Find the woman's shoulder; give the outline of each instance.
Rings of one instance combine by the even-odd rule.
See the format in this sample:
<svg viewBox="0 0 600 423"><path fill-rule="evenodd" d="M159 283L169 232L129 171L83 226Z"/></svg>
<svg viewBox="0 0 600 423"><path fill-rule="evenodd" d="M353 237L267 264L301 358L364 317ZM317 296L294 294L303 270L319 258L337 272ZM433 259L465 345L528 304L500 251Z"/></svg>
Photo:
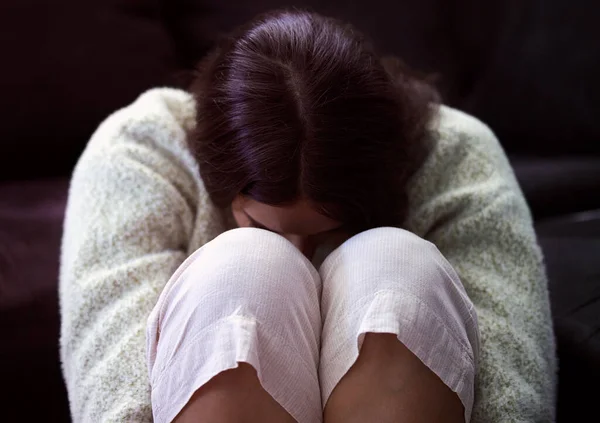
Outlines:
<svg viewBox="0 0 600 423"><path fill-rule="evenodd" d="M473 214L494 203L501 196L509 195L522 203L522 195L507 157L498 139L489 127L478 119L466 113L447 106L441 106L436 118L431 124L429 141L430 149L428 156L412 179L408 192L411 205L409 222L415 233L424 234L443 219L448 219L451 214L466 216Z"/></svg>
<svg viewBox="0 0 600 423"><path fill-rule="evenodd" d="M91 154L95 151L118 148L124 144L134 144L180 152L187 149L187 135L193 128L195 124L196 112L195 102L191 94L178 89L168 88L154 88L143 93L130 104L116 111L107 117L99 126L91 138L86 149L86 154Z"/></svg>
<svg viewBox="0 0 600 423"><path fill-rule="evenodd" d="M133 123L138 124L147 124L167 119L173 119L178 125L190 129L193 125L196 117L195 102L192 95L186 91L174 88L161 87L163 88L152 88L140 94L132 103L109 116L105 122L112 120L116 121L129 120Z"/></svg>
<svg viewBox="0 0 600 423"><path fill-rule="evenodd" d="M450 143L465 144L473 147L493 144L499 146L498 140L489 126L477 118L463 111L445 105L441 105L436 119L432 123L432 129L435 134L436 141L445 144Z"/></svg>
<svg viewBox="0 0 600 423"><path fill-rule="evenodd" d="M477 118L462 111L442 104L430 127L430 153L423 167L427 169L427 174L435 173L458 172L473 178L483 177L482 173L501 174L511 179L512 171L505 153L498 139L490 127Z"/></svg>

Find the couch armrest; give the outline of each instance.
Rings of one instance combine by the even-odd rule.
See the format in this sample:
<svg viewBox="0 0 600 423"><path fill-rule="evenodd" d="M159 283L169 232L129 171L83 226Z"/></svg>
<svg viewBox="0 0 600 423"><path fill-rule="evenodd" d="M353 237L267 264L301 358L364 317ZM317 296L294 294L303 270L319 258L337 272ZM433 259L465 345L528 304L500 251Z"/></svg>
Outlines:
<svg viewBox="0 0 600 423"><path fill-rule="evenodd" d="M536 220L571 213L600 208L600 156L584 157L570 157L550 158L511 156L510 160L523 191Z"/></svg>

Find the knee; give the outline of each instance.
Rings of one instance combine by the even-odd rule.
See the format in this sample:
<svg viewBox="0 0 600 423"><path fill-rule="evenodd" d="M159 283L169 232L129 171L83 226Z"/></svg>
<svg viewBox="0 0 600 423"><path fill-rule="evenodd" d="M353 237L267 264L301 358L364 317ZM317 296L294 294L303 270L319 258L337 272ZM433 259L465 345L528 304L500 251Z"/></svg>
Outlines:
<svg viewBox="0 0 600 423"><path fill-rule="evenodd" d="M386 257L389 256L398 258L398 251L412 251L419 254L417 255L426 262L439 258L443 258L440 252L434 244L404 229L392 227L382 227L368 230L358 234L346 241L350 250L355 251L357 250L366 251Z"/></svg>
<svg viewBox="0 0 600 423"><path fill-rule="evenodd" d="M261 229L249 228L240 228L225 232L195 252L189 259L188 265L175 283L179 285L178 291L186 292L186 296L204 302L207 297L248 298L259 298L263 301L282 302L286 299L296 298L300 293L312 296L320 293L320 277L309 260L288 241L279 235Z"/></svg>
<svg viewBox="0 0 600 423"><path fill-rule="evenodd" d="M213 276L220 275L229 279L233 276L247 280L256 279L275 282L282 278L273 277L277 275L301 272L303 274L317 272L303 254L282 236L265 230L253 228L239 228L225 232L198 250L197 255L190 267L194 270L210 268Z"/></svg>
<svg viewBox="0 0 600 423"><path fill-rule="evenodd" d="M477 318L474 306L467 294L458 274L434 244L406 230L385 227L369 230L352 237L330 255L320 269L324 286L322 302L327 303L344 296L348 302L388 294L393 298L402 298L403 308L410 307L418 312L420 306L432 311L443 320L452 321L457 331L467 331L474 344L478 344Z"/></svg>
<svg viewBox="0 0 600 423"><path fill-rule="evenodd" d="M332 273L337 273L344 267L343 273L351 273L355 275L362 275L369 279L381 277L385 275L397 275L393 277L398 280L398 275L402 275L406 279L412 279L423 280L426 274L428 278L428 287L445 278L448 272L454 279L458 279L451 266L434 244L406 230L392 227L384 227L364 231L350 238L329 256L321 269L321 274L324 279L326 272L330 278Z"/></svg>
<svg viewBox="0 0 600 423"><path fill-rule="evenodd" d="M259 260L265 264L276 265L283 261L294 260L303 256L297 248L283 237L277 234L263 229L253 228L236 228L223 233L205 245L201 249L212 251L216 249L221 257L224 253L229 258L234 255L238 258L239 262L247 265Z"/></svg>
<svg viewBox="0 0 600 423"><path fill-rule="evenodd" d="M280 320L295 309L298 315L310 313L318 315L321 281L318 273L307 259L294 246L281 236L264 230L249 228L241 228L225 232L193 253L175 273L162 291L149 322L150 326L167 325L171 322L195 321L197 326L209 327L217 316L248 315L264 320Z"/></svg>
<svg viewBox="0 0 600 423"><path fill-rule="evenodd" d="M393 333L428 366L432 368L439 357L449 357L450 362L459 364L459 371L465 374L465 398L471 398L467 392L472 384L479 353L479 333L477 316L473 305L457 273L435 245L405 230L394 228L377 228L359 234L349 239L331 254L320 268L323 284L322 307L328 326L323 328L324 338L342 323L347 322L354 326L356 333L378 332ZM361 311L354 313L353 321L339 314L339 310L346 310L351 307ZM340 300L345 303L345 307L339 307Z"/></svg>

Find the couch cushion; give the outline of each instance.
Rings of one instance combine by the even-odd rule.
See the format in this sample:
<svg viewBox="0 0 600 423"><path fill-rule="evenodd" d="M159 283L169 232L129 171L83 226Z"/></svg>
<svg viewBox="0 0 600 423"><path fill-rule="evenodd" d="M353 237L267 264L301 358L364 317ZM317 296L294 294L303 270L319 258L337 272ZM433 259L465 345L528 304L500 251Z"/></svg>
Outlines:
<svg viewBox="0 0 600 423"><path fill-rule="evenodd" d="M139 93L149 87L164 84L173 68L173 59L170 39L159 21L157 2L141 0L57 0L52 2L36 0L3 0L0 15L2 63L0 70L0 180L30 178L52 175L67 175L80 152L96 126L110 113L132 101Z"/></svg>
<svg viewBox="0 0 600 423"><path fill-rule="evenodd" d="M257 15L271 10L291 6L314 11L350 22L367 35L382 53L401 55L405 61L425 72L443 72L444 77L439 81L445 91L450 91L464 62L457 52L458 44L452 27L454 23L445 6L438 0L423 0L419 2L406 2L382 0L375 0L367 2L350 2L343 0L298 0L291 3L285 0L257 0L253 1L239 0L224 1L218 0L161 0L163 7L163 14L166 25L176 41L179 57L186 66L192 67L220 36L247 22ZM477 57L473 53L469 58L468 65L472 66Z"/></svg>
<svg viewBox="0 0 600 423"><path fill-rule="evenodd" d="M350 21L367 34L383 52L395 54L422 72L438 74L437 81L446 102L480 118L491 126L509 151L537 155L548 155L600 153L600 127L596 122L600 100L600 51L597 47L600 31L597 19L600 4L592 0L566 1L512 0L489 2L470 0L426 0L415 2L376 0L365 2L349 2L345 0L299 0L293 4ZM190 67L210 46L218 36L247 21L260 12L289 5L285 0L228 1L216 0L162 0L166 24L177 42L178 50L185 64Z"/></svg>
<svg viewBox="0 0 600 423"><path fill-rule="evenodd" d="M539 222L536 229L543 249L548 271L551 301L559 357L558 422L587 421L593 415L597 415L597 389L593 389L600 379L600 262L597 255L600 250L600 210L593 212L581 213Z"/></svg>
<svg viewBox="0 0 600 423"><path fill-rule="evenodd" d="M59 250L68 183L67 179L22 183L0 183L0 330L2 337L0 344L0 379L9 389L3 390L2 421L45 421L60 422L69 421L66 391L61 374L58 349L59 329L58 279Z"/></svg>
<svg viewBox="0 0 600 423"><path fill-rule="evenodd" d="M18 307L35 299L38 295L56 291L57 285L59 254L59 246L62 233L62 224L69 182L65 179L4 183L0 184L0 310Z"/></svg>
<svg viewBox="0 0 600 423"><path fill-rule="evenodd" d="M487 10L490 3L503 4L504 11L494 44L486 46L490 54L485 68L480 69L469 90L462 93L457 105L479 117L495 129L506 147L511 150L539 155L600 153L600 127L597 122L600 105L600 51L598 47L600 3L594 0L512 0L501 2L483 2L471 0L461 0L461 3L470 4L470 10ZM458 25L463 38L481 44L478 26Z"/></svg>
<svg viewBox="0 0 600 423"><path fill-rule="evenodd" d="M600 208L600 196L591 194L592 193L600 192L600 156L574 156L558 158L549 158L526 156L511 156L510 160L522 189L526 197L535 218L540 219Z"/></svg>

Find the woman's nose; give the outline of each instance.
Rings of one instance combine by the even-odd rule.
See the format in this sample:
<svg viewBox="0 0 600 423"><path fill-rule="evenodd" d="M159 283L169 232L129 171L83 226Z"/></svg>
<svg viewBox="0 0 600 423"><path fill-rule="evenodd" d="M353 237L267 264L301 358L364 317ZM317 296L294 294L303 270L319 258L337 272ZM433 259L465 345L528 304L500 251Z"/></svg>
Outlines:
<svg viewBox="0 0 600 423"><path fill-rule="evenodd" d="M299 236L293 235L289 235L285 237L300 251L310 260L311 260L316 250L316 246L314 242L308 237Z"/></svg>

